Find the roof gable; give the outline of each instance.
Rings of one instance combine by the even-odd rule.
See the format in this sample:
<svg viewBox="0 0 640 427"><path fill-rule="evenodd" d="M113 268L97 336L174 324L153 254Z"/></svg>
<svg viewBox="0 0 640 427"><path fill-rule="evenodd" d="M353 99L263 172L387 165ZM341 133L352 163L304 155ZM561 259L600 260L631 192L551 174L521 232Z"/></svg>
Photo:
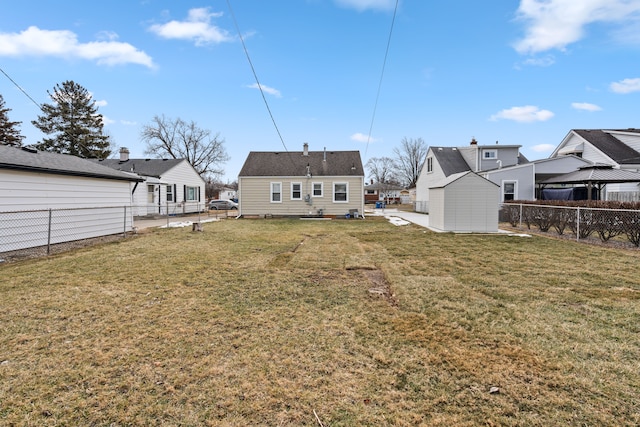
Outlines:
<svg viewBox="0 0 640 427"><path fill-rule="evenodd" d="M602 130L596 130L576 129L572 131L578 135L597 149L617 163L620 164L636 164L640 163L640 153L622 142L613 135Z"/></svg>
<svg viewBox="0 0 640 427"><path fill-rule="evenodd" d="M250 152L239 174L240 177L297 176L305 176L309 174L313 176L364 176L364 171L359 151L309 151L307 156L302 152Z"/></svg>
<svg viewBox="0 0 640 427"><path fill-rule="evenodd" d="M131 181L143 181L140 177L135 174L118 171L101 165L91 160L69 155L44 151L40 151L27 147L20 148L6 145L0 145L0 169L7 169L56 174L101 178Z"/></svg>

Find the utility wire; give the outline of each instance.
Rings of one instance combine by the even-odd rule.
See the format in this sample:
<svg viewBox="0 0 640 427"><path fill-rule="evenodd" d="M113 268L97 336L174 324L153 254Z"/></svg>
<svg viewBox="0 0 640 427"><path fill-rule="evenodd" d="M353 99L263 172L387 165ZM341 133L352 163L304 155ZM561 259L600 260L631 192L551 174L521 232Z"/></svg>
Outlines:
<svg viewBox="0 0 640 427"><path fill-rule="evenodd" d="M242 35L234 13L229 0L227 0L227 4L240 40L242 44L244 51L250 66L254 77L261 94L263 100L273 124L281 142L286 152L288 153L288 150L272 113L261 85L247 49Z"/></svg>
<svg viewBox="0 0 640 427"><path fill-rule="evenodd" d="M18 89L38 107L38 109L42 110L42 106L37 102L19 85L1 68L0 67L0 72L6 76Z"/></svg>
<svg viewBox="0 0 640 427"><path fill-rule="evenodd" d="M366 158L366 156L371 137L372 130L375 118L382 83L386 64L390 46L392 35L397 12L399 0L396 0L393 16L388 38L386 49L384 57L382 69L379 82L372 116L365 149L365 153L363 157Z"/></svg>

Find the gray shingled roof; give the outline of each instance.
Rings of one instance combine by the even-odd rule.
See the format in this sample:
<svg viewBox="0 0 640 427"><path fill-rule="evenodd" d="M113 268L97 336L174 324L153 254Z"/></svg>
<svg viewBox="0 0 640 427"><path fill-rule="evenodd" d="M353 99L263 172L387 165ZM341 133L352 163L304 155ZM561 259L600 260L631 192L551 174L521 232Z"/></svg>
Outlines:
<svg viewBox="0 0 640 427"><path fill-rule="evenodd" d="M22 148L5 145L0 145L0 169L6 169L67 175L102 178L131 181L143 181L140 177L134 174L117 171L101 165L89 160L74 156L37 150L26 147Z"/></svg>
<svg viewBox="0 0 640 427"><path fill-rule="evenodd" d="M636 164L640 163L640 153L622 142L610 134L601 130L596 130L574 129L573 131L606 155L619 164ZM637 130L623 130L626 132L634 132Z"/></svg>
<svg viewBox="0 0 640 427"><path fill-rule="evenodd" d="M359 151L309 151L307 156L299 152L250 152L239 174L240 177L279 176L305 176L307 172L307 165L312 176L364 176L364 171Z"/></svg>
<svg viewBox="0 0 640 427"><path fill-rule="evenodd" d="M457 148L453 147L431 147L433 153L446 177L456 173L470 171L471 169Z"/></svg>
<svg viewBox="0 0 640 427"><path fill-rule="evenodd" d="M121 171L129 172L133 172L140 175L159 178L169 170L185 160L183 159L131 159L124 161L117 159L110 159L98 160L96 159L91 161L93 161L110 168Z"/></svg>

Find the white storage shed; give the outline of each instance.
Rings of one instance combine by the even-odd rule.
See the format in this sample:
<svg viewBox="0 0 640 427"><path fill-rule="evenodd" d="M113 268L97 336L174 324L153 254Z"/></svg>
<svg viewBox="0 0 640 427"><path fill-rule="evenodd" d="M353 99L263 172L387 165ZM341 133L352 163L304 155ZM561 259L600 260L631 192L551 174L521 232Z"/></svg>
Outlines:
<svg viewBox="0 0 640 427"><path fill-rule="evenodd" d="M473 172L469 171L451 175L429 188L430 198L429 226L440 231L469 233L474 232L498 232L498 217L500 198L500 187L494 183Z"/></svg>

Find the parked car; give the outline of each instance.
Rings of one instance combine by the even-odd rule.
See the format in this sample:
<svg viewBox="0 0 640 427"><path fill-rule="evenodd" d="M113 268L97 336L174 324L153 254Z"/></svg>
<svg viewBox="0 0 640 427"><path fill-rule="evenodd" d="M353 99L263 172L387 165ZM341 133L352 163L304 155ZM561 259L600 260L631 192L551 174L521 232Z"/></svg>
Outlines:
<svg viewBox="0 0 640 427"><path fill-rule="evenodd" d="M227 210L236 209L238 208L238 204L230 200L225 200L217 199L215 200L211 200L209 203L209 209L216 210Z"/></svg>

